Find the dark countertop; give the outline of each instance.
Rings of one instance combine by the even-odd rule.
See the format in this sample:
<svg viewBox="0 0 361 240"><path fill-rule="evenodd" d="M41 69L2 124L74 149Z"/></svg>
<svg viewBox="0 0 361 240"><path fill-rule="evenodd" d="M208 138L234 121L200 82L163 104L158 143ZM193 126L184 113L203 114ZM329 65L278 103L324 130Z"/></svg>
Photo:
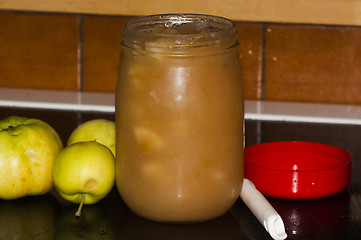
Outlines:
<svg viewBox="0 0 361 240"><path fill-rule="evenodd" d="M209 240L272 239L240 199L229 212L220 218L203 223L182 225L158 223L146 220L133 214L123 203L115 187L107 197L97 204L84 206L82 217L77 219L73 216L78 206L64 201L54 192L41 196L24 198L10 201L0 200L0 239L62 239L66 240L77 239L175 239L205 239ZM351 183L347 189L341 193L327 198L312 200L288 200L267 198L283 219L289 239L361 239L361 126L355 125L322 124L258 121L246 121L246 146L264 142L293 140L319 142L329 144L343 148L352 154L352 176ZM108 113L81 112L11 108L1 107L0 112L0 120L11 115L16 115L40 119L46 121L57 130L64 143L77 125L87 120L98 118L104 118L114 120L114 114Z"/></svg>

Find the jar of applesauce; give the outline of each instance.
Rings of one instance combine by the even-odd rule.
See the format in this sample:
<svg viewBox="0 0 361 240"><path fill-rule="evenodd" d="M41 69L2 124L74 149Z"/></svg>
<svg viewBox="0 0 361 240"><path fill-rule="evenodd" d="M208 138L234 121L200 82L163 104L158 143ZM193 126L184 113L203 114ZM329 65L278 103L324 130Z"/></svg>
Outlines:
<svg viewBox="0 0 361 240"><path fill-rule="evenodd" d="M228 211L238 198L243 182L244 112L243 92L237 51L236 28L230 20L215 16L195 14L169 14L140 17L129 20L123 27L122 52L121 62L116 94L116 184L123 201L135 214L155 221L181 223L205 221L222 215Z"/></svg>

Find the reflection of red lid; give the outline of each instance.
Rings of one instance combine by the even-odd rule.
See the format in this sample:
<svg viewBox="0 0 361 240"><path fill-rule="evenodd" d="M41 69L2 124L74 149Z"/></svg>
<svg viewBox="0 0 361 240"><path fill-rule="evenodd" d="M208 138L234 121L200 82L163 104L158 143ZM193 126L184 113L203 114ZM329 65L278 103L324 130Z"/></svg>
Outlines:
<svg viewBox="0 0 361 240"><path fill-rule="evenodd" d="M245 149L245 178L249 179L261 193L267 196L280 198L293 199L311 199L325 197L338 193L345 189L350 182L351 168L351 155L346 151L340 148L329 145L317 143L292 141L287 141L283 142L274 142L258 144Z"/></svg>

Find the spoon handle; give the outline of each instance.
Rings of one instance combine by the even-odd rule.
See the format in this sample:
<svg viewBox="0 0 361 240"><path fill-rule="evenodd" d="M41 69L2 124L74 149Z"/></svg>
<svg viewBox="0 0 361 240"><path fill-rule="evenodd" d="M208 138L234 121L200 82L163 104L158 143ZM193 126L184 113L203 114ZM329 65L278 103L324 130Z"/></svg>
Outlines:
<svg viewBox="0 0 361 240"><path fill-rule="evenodd" d="M273 239L278 240L282 240L287 238L287 233L286 235L284 224L281 217L262 194L258 191L250 180L244 178L243 187L240 196L243 201L266 230L270 234Z"/></svg>

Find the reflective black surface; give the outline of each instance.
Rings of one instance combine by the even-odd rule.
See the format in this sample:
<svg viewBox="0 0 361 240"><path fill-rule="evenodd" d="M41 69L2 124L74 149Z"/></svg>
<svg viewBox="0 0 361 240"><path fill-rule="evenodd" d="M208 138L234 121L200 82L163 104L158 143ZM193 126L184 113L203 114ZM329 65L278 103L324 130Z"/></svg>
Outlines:
<svg viewBox="0 0 361 240"><path fill-rule="evenodd" d="M153 222L137 216L130 211L123 203L115 187L107 197L97 204L84 206L82 217L76 218L74 214L78 206L64 201L53 191L43 196L31 197L8 201L0 199L0 239L58 239L62 240L83 239L176 239L205 239L209 240L216 239L224 240L243 239L272 239L240 199L230 211L222 217L203 223L178 225ZM268 198L270 202L283 218L289 239L361 239L361 126L351 125L317 124L258 121L246 121L246 145L249 146L263 142L293 140L319 142L333 145L344 148L352 154L352 178L350 186L340 194L330 197L321 199L300 201ZM58 111L9 108L0 108L0 119L13 115L42 119L52 125L60 135L64 143L77 125L87 120L98 118L104 118L114 120L114 114Z"/></svg>

